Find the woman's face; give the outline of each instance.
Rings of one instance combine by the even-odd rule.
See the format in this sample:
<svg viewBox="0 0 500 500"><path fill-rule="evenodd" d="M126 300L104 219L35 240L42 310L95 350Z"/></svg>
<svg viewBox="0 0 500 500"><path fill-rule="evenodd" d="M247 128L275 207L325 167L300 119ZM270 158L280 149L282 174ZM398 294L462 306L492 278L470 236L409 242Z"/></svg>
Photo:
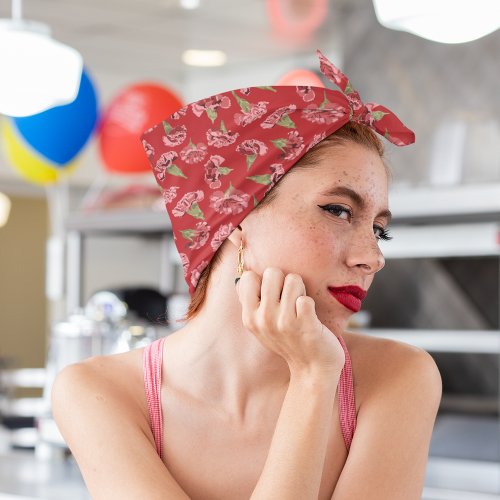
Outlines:
<svg viewBox="0 0 500 500"><path fill-rule="evenodd" d="M365 291L369 289L375 275L384 265L384 259L378 245L379 238L384 236L390 217L388 209L387 174L385 166L377 153L357 144L350 142L343 145L326 148L318 165L302 170L291 170L280 182L278 196L266 207L249 215L241 225L243 229L245 267L261 274L266 267L274 266L282 269L284 273L296 273L302 275L307 294L315 300L317 314L322 323L342 328L361 303L338 292L331 293L331 287L356 286Z"/></svg>

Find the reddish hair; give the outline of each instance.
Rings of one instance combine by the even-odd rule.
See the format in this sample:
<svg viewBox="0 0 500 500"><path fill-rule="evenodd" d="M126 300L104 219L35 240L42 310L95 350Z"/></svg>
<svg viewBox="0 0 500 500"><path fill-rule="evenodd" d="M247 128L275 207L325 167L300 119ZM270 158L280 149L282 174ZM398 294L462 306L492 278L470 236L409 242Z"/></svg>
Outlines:
<svg viewBox="0 0 500 500"><path fill-rule="evenodd" d="M373 130L367 126L350 121L312 148L294 165L290 171L300 169L304 169L312 167L318 164L324 156L324 149L331 147L341 146L350 142L364 146L369 150L377 153L383 161L384 157L384 147L382 142ZM213 270L220 263L223 244L218 249L205 269L201 273L197 286L191 298L187 312L183 318L177 321L187 321L193 318L201 309L204 303L211 274ZM276 198L280 184L278 182L253 210L254 212L267 206Z"/></svg>

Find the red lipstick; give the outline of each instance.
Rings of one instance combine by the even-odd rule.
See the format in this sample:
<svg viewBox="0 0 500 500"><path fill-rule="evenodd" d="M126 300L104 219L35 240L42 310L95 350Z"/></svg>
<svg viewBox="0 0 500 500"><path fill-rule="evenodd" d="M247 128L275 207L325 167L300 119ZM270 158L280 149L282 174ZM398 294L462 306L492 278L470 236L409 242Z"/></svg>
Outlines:
<svg viewBox="0 0 500 500"><path fill-rule="evenodd" d="M362 301L366 296L366 291L361 288L357 286L351 285L346 286L336 287L328 287L328 289L334 298L345 307L350 310L354 312L358 312L361 308Z"/></svg>

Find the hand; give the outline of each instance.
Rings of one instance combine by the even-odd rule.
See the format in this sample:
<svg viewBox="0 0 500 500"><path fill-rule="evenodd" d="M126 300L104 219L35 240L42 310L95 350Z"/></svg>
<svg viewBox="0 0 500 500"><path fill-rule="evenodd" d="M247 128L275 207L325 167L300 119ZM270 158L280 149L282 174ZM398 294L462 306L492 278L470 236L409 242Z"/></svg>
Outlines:
<svg viewBox="0 0 500 500"><path fill-rule="evenodd" d="M242 307L242 323L265 347L282 357L289 365L291 372L298 370L326 370L340 373L345 363L345 355L343 349L335 335L321 323L316 314L314 300L306 294L305 286L300 275L296 274L285 275L279 268L270 267L265 269L262 278L256 273L250 270L244 271L237 285L238 296Z"/></svg>

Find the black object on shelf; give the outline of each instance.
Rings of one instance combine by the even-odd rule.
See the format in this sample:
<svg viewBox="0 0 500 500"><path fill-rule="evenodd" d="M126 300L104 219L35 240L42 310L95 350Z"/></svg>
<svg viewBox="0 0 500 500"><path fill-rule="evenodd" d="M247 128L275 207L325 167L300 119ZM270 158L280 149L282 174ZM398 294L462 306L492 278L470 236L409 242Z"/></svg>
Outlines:
<svg viewBox="0 0 500 500"><path fill-rule="evenodd" d="M113 293L128 306L128 310L136 314L138 317L155 324L166 324L168 319L167 308L167 296L152 288L129 287L131 288L119 288L107 290Z"/></svg>

